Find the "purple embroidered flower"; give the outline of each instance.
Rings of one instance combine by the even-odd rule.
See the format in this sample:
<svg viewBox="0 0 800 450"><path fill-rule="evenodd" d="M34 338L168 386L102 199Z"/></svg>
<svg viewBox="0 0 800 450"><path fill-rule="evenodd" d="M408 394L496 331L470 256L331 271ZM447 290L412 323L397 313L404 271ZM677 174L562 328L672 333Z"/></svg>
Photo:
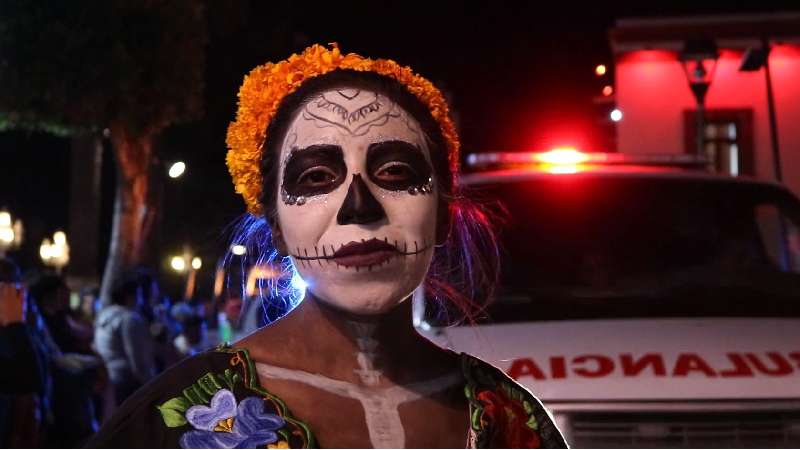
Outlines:
<svg viewBox="0 0 800 450"><path fill-rule="evenodd" d="M185 414L186 420L196 429L185 433L180 437L180 444L182 448L250 448L263 447L278 440L275 431L284 426L285 422L279 415L264 413L264 403L262 399L257 397L247 397L237 405L234 395L230 390L222 389L213 396L209 406L197 405L188 409Z"/></svg>

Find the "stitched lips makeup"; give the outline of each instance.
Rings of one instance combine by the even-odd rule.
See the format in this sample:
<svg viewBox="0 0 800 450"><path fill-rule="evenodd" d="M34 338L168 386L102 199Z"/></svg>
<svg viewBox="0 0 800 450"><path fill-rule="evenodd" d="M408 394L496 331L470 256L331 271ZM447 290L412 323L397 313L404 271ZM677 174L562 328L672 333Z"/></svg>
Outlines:
<svg viewBox="0 0 800 450"><path fill-rule="evenodd" d="M402 254L395 246L383 241L374 238L367 241L361 242L352 241L339 249L333 254L331 259L338 264L347 267L369 266L382 264L393 257Z"/></svg>
<svg viewBox="0 0 800 450"><path fill-rule="evenodd" d="M337 251L333 245L324 245L320 247L313 247L312 250L297 248L297 253L292 256L299 262L301 267L313 267L312 263L325 264L334 264L339 267L349 268L372 267L381 265L393 258L399 256L405 257L418 255L428 250L429 246L424 242L421 246L417 241L397 243L398 241L391 242L386 236L383 240L375 238L359 242L354 241L341 245Z"/></svg>

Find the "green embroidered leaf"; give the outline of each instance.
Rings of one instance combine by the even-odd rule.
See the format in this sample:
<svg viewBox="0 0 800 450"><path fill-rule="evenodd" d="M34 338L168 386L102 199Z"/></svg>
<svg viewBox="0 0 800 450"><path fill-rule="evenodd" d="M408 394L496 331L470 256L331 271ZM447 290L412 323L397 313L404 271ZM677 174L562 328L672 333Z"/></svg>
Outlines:
<svg viewBox="0 0 800 450"><path fill-rule="evenodd" d="M200 405L207 404L211 398L206 394L196 385L193 385L183 390L184 396L191 401L194 405Z"/></svg>
<svg viewBox="0 0 800 450"><path fill-rule="evenodd" d="M534 416L532 415L531 415L526 423L526 426L534 430L538 430L538 424Z"/></svg>
<svg viewBox="0 0 800 450"><path fill-rule="evenodd" d="M471 385L466 385L464 388L465 395L467 399L471 401L472 400L474 399L474 389Z"/></svg>
<svg viewBox="0 0 800 450"><path fill-rule="evenodd" d="M533 412L533 408L530 403L529 401L525 400L524 402L523 400L523 405L524 411L528 414L532 414Z"/></svg>
<svg viewBox="0 0 800 450"><path fill-rule="evenodd" d="M174 410L182 413L186 411L192 405L190 401L184 397L176 397L167 401L160 406L160 408L165 408Z"/></svg>
<svg viewBox="0 0 800 450"><path fill-rule="evenodd" d="M174 410L168 409L163 409L159 407L162 417L166 426L171 428L183 426L183 425L187 424L187 420L185 419L184 415Z"/></svg>
<svg viewBox="0 0 800 450"><path fill-rule="evenodd" d="M475 408L472 413L471 418L471 425L474 431L479 431L481 428L480 418L482 413L482 408Z"/></svg>
<svg viewBox="0 0 800 450"><path fill-rule="evenodd" d="M207 373L202 377L200 378L196 384L200 390L211 396L213 396L217 392L222 389L222 385L218 382L215 376L211 373Z"/></svg>
<svg viewBox="0 0 800 450"><path fill-rule="evenodd" d="M277 433L282 439L288 442L290 438L289 434L286 430L282 428L283 429L278 430Z"/></svg>
<svg viewBox="0 0 800 450"><path fill-rule="evenodd" d="M177 427L185 425L187 422L184 415L185 411L192 405L190 401L183 397L175 397L156 407L161 414L165 424L169 427Z"/></svg>
<svg viewBox="0 0 800 450"><path fill-rule="evenodd" d="M222 377L227 386L228 386L229 390L233 391L235 384L234 376L239 374L235 374L231 369L226 369L223 374Z"/></svg>

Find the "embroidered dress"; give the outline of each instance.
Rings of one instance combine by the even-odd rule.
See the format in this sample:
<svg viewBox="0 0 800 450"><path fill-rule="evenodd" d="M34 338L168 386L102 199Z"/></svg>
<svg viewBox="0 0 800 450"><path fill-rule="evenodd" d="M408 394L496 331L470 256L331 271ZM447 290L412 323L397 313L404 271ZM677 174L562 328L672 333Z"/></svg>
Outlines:
<svg viewBox="0 0 800 450"><path fill-rule="evenodd" d="M293 416L283 401L262 388L259 384L255 367L246 350L226 347L219 348L188 359L166 372L123 404L114 416L86 446L92 448L118 448L123 447L164 448L318 448L318 443L309 427ZM565 442L540 402L529 392L496 368L476 358L462 353L462 368L465 381L464 391L470 408L470 433L468 446L474 448L566 448Z"/></svg>

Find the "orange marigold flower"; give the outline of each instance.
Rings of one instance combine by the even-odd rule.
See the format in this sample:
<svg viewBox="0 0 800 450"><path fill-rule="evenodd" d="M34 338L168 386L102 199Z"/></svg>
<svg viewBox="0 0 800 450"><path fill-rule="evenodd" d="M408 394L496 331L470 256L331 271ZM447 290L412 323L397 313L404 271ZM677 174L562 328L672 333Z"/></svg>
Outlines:
<svg viewBox="0 0 800 450"><path fill-rule="evenodd" d="M283 99L298 89L305 80L339 69L373 72L393 79L402 84L427 107L438 124L446 144L451 171L455 175L458 171L460 142L454 125L449 116L447 104L442 94L430 81L416 74L408 67L401 66L393 60L385 59L372 60L353 53L342 55L337 45L333 42L330 49L317 44L308 47L300 54L294 54L285 60L277 63L267 63L255 68L245 77L238 94L239 102L235 121L229 124L226 141L229 150L226 157L227 166L232 177L236 192L242 195L249 212L255 215L264 215L259 201L263 182L260 163L268 125L274 117Z"/></svg>

